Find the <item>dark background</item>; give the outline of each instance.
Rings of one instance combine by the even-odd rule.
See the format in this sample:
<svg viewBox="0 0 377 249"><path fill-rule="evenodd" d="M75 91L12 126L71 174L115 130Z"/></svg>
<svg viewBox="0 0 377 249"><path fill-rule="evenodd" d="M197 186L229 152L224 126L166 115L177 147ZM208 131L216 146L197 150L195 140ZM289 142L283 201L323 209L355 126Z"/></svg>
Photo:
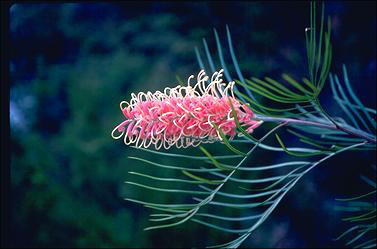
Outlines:
<svg viewBox="0 0 377 249"><path fill-rule="evenodd" d="M139 156L151 160L157 160L153 155L134 150L111 138L110 132L122 119L118 102L129 99L131 92L162 90L166 86L176 86L176 75L185 80L192 74L197 74L199 70L193 47L198 47L203 56L202 38L206 38L218 66L213 27L218 30L227 62L232 63L227 49L225 24L229 25L237 57L245 77L269 77L279 79L281 73L286 72L299 78L307 76L304 29L309 26L309 2L262 2L141 2L54 4L15 4L9 9L10 47L10 83L11 188L10 242L12 246L35 247L196 247L221 242L232 237L189 222L174 228L143 232L143 228L149 225L148 215L152 212L140 206L123 200L128 197L159 202L175 202L174 198L123 184L132 177L127 174L149 166L130 160L126 156ZM336 197L361 193L365 186L358 177L361 172L369 175L368 166L375 155L359 153L349 157L342 155L322 165L301 180L269 218L243 245L253 247L336 247L344 245L344 241L331 241L349 226L341 220L342 213L333 209ZM376 2L332 2L326 2L326 15L332 16L333 72L340 74L342 62L347 65L350 80L356 92L366 106L376 109ZM322 98L330 113L336 115L340 113L325 90ZM158 176L166 173L156 168ZM165 158L160 162L170 164Z"/></svg>

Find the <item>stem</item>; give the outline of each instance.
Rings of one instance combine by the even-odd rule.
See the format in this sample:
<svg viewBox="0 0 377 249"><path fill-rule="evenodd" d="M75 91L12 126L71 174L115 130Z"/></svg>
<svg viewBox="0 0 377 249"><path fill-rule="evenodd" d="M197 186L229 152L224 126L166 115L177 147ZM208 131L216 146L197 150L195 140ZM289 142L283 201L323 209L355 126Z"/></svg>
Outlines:
<svg viewBox="0 0 377 249"><path fill-rule="evenodd" d="M317 106L320 110L325 116L328 120L332 122L337 128L341 128L340 127L330 115L328 114L327 113L323 108L318 98L318 94L314 99L314 101L313 99L315 105L317 105Z"/></svg>
<svg viewBox="0 0 377 249"><path fill-rule="evenodd" d="M258 115L257 114L255 120L260 120L268 122L280 122L290 124L308 125L326 129L335 130L339 130L349 134L353 136L365 139L369 142L374 143L376 143L376 138L370 134L366 133L362 131L343 127L338 124L328 124L317 122L287 118L269 117Z"/></svg>
<svg viewBox="0 0 377 249"><path fill-rule="evenodd" d="M314 102L321 111L327 118L330 121L334 124L337 129L338 130L339 130L354 136L364 138L368 140L369 142L376 143L376 138L371 135L364 132L360 130L352 129L354 130L348 129L346 128L341 126L326 112L321 105L320 101L319 100L317 95L314 99Z"/></svg>

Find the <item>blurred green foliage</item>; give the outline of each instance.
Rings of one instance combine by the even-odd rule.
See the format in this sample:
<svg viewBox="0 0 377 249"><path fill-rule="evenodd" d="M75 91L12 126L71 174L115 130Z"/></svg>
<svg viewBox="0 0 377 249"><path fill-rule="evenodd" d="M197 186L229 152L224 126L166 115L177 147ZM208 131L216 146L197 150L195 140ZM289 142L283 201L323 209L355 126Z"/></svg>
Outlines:
<svg viewBox="0 0 377 249"><path fill-rule="evenodd" d="M139 206L128 203L123 200L126 196L143 196L144 190L123 185L132 167L146 167L140 163L130 161L127 156L137 152L110 138L110 132L122 118L118 103L129 96L131 91L149 90L154 91L169 85L174 86L176 74L186 75L193 70L195 61L193 51L194 42L173 31L180 23L177 17L169 13L149 16L140 16L120 22L110 15L114 11L110 6L101 4L89 5L70 4L56 5L40 5L14 5L11 10L11 27L14 41L22 44L24 36L31 39L29 46L38 51L16 51L13 55L13 82L11 90L11 106L20 113L11 124L12 155L11 160L12 190L12 242L13 246L116 247L149 247L163 245L174 247L190 244L195 236L192 226L166 232L156 231L145 233L142 228L146 226L146 211ZM96 16L82 17L83 14L100 14L104 8L108 13L98 20ZM149 198L158 202L164 202L169 196L154 195ZM32 60L31 65L22 64L24 60ZM146 159L155 160L150 154ZM176 237L180 240L171 240L171 236ZM43 43L39 48L38 41Z"/></svg>

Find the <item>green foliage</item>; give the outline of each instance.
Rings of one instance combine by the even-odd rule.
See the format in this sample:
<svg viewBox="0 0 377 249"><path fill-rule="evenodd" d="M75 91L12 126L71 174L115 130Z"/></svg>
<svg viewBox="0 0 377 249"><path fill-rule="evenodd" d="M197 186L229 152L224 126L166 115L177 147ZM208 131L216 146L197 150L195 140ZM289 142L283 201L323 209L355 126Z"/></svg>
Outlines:
<svg viewBox="0 0 377 249"><path fill-rule="evenodd" d="M343 68L346 87L355 103L351 103L344 93L337 77L335 81L342 96L339 96L334 89L334 82L330 73L330 81L335 99L353 123L353 127L340 118L335 118L326 113L320 103L319 96L325 85L330 68L332 56L332 49L330 41L331 23L328 17L327 32L324 32L324 7L323 5L319 33L316 27L316 5L311 2L310 19L310 27L305 31L309 74L309 80L304 77L300 83L288 74L282 74L285 84L268 77L263 80L257 78L245 79L241 73L234 51L229 29L226 27L230 55L238 78L236 82L241 88L235 90L237 97L251 108L257 114L255 120L280 123L258 139L246 132L240 125L231 102L232 114L239 133L243 135L240 140L229 140L217 126L213 124L223 144L237 158L231 163L226 162L231 156L212 155L207 148L199 147L206 157L182 155L143 149L163 157L189 158L209 163L216 167L187 167L182 164L171 166L145 160L138 157L131 158L169 170L179 170L192 180L175 179L185 183L189 189L162 189L146 185L136 185L156 191L169 191L181 195L188 194L192 197L179 204L164 204L128 199L152 209L163 212L151 214L157 225L146 228L146 230L173 227L189 221L226 233L234 234L233 239L228 242L210 247L237 248L268 218L285 196L296 184L304 176L318 165L343 152L361 150L375 150L375 135L370 133L372 126L375 132L375 124L368 113L376 113L372 109L364 107L353 92L349 83L345 65ZM284 154L290 160L269 165L249 165L248 159L255 154L255 149L261 149L273 154ZM287 147L276 131L289 125L296 129L287 131L302 143L302 147ZM215 28L214 33L219 60L227 80L231 82L232 78L225 62L223 50L218 33ZM351 244L366 233L375 230L375 226L355 226L344 234L360 228L359 235L347 244ZM375 217L375 203L373 211L346 218L351 221L365 221ZM210 71L215 72L215 65L206 40L202 40ZM197 47L195 52L200 68L205 70L204 61ZM248 152L244 153L233 145L238 143L249 145ZM267 138L274 132L279 146L266 142ZM280 104L277 108L264 103L266 99ZM375 238L359 245L368 247L375 243ZM349 109L356 114L357 120L350 114ZM360 112L366 116L369 124L362 118ZM361 122L366 130L361 129L357 122ZM156 180L165 181L157 177L147 176ZM305 161L296 159L305 157ZM374 194L373 190L366 195ZM281 104L287 106L281 109ZM261 95L256 98L254 94Z"/></svg>
<svg viewBox="0 0 377 249"><path fill-rule="evenodd" d="M350 222L353 226L344 232L334 240L344 239L348 237L346 244L347 246L351 246L351 244L353 248L372 248L376 247L376 204L375 199L371 198L376 195L376 184L375 180L370 179L362 175L361 179L369 185L373 189L368 193L356 196L357 197L335 199L343 204L343 206L336 206L337 209L348 213L352 213L352 215L342 219L341 221ZM374 167L374 173L377 168Z"/></svg>
<svg viewBox="0 0 377 249"><path fill-rule="evenodd" d="M175 73L182 75L193 70L187 62L196 58L191 54L192 43L186 37L175 31L179 29L179 23L174 15L167 13L139 16L128 19L120 20L113 16L115 10L107 13L112 4L79 4L14 4L10 21L12 35L18 43L23 39L28 46L17 52L11 63L11 105L14 100L23 112L25 128L11 122L11 214L10 241L13 247L94 247L98 248L131 247L138 248L157 247L161 241L169 241L171 235L182 239L170 242L171 247L178 247L190 241L176 232L167 233L158 231L146 233L141 229L148 224L148 219L138 207L123 200L124 196L144 194L145 189L136 187L132 188L123 183L128 171L143 164L126 159L133 150L114 143L108 132L115 123L122 118L118 108L119 102L142 84L150 88L160 88L168 82L173 82ZM97 7L101 15L93 20L81 13L92 13ZM153 196L155 201L169 202L169 195ZM163 169L154 168L154 173L168 178ZM37 65L36 76L27 65ZM140 180L141 176L131 175L130 182ZM195 233L186 228L185 233L194 238ZM154 156L143 156L143 158L154 161ZM62 50L68 56L55 55ZM146 55L149 50L158 52ZM150 32L139 32L144 28Z"/></svg>

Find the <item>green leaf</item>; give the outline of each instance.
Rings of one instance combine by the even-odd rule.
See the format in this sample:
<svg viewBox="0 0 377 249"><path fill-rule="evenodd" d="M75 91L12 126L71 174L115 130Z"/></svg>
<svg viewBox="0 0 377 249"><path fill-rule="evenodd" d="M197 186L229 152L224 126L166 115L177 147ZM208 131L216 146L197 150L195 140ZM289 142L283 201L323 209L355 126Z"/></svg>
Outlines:
<svg viewBox="0 0 377 249"><path fill-rule="evenodd" d="M187 176L198 181L203 183L217 185L223 183L223 181L219 181L209 180L192 174L184 170L181 171Z"/></svg>
<svg viewBox="0 0 377 249"><path fill-rule="evenodd" d="M200 68L200 69L204 69L205 71L205 68L200 55L199 51L197 47L195 47L195 52Z"/></svg>
<svg viewBox="0 0 377 249"><path fill-rule="evenodd" d="M351 232L361 227L359 226L355 226L348 229L348 230L344 232L336 238L332 240L336 241L340 239Z"/></svg>
<svg viewBox="0 0 377 249"><path fill-rule="evenodd" d="M365 115L368 119L371 124L372 124L375 129L376 127L376 122L372 119L367 111L368 108L365 108L365 107L356 95L353 90L349 81L346 67L343 63L342 67L343 71L344 79L345 84L348 91L351 96L351 97L356 103L358 108L359 108L363 111ZM374 109L374 114L376 114L376 112Z"/></svg>
<svg viewBox="0 0 377 249"><path fill-rule="evenodd" d="M174 189L168 189L153 187L151 186L138 183L126 181L125 183L128 184L133 185L144 188L154 190L160 192L180 193L191 194L197 194L201 195L208 194L207 192L199 191L188 190Z"/></svg>
<svg viewBox="0 0 377 249"><path fill-rule="evenodd" d="M224 70L224 74L228 82L229 80L229 82L233 79L230 76L230 75L226 66L226 64L224 60L224 57L222 52L222 48L218 34L216 30L217 29L214 29L214 33L217 46L218 53L221 65Z"/></svg>
<svg viewBox="0 0 377 249"><path fill-rule="evenodd" d="M293 86L302 92L310 96L313 96L314 94L314 93L309 91L303 87L302 88L301 84L296 81L291 77L287 74L283 73L285 74L282 74L282 78L292 85Z"/></svg>
<svg viewBox="0 0 377 249"><path fill-rule="evenodd" d="M315 91L316 93L317 89L314 85L314 84L304 77L303 79L302 77L302 80L307 86L313 90L314 93Z"/></svg>
<svg viewBox="0 0 377 249"><path fill-rule="evenodd" d="M268 90L264 87L261 86L250 80L247 80L246 78L246 82L251 85L253 90L264 96L284 103L283 101L286 101L286 103L298 102L299 101L307 100L307 97L298 95L298 96L291 95L290 97L286 97L277 95Z"/></svg>
<svg viewBox="0 0 377 249"><path fill-rule="evenodd" d="M267 83L254 77L252 77L252 80L257 83L276 92L276 93L286 96L284 97L293 98L300 98L304 97L300 95L292 92L290 93L285 92L287 91L282 91L282 90L275 87L270 84ZM304 98L306 98L305 95Z"/></svg>
<svg viewBox="0 0 377 249"><path fill-rule="evenodd" d="M191 220L193 221L206 226L212 228L225 232L230 233L242 233L247 232L247 229L235 229L225 228L221 226L215 225L201 220L194 218Z"/></svg>
<svg viewBox="0 0 377 249"><path fill-rule="evenodd" d="M129 172L127 173L131 174L147 178L159 181L177 182L187 183L194 184L198 184L201 182L199 181L191 181L182 179L174 178L165 178L157 177L149 175L136 172Z"/></svg>
<svg viewBox="0 0 377 249"><path fill-rule="evenodd" d="M192 168L188 168L176 166L165 165L161 164L146 160L142 158L134 157L127 157L130 159L138 160L149 164L152 165L163 168L171 169L176 170L183 170L197 172L206 172L219 171L219 169L204 169ZM217 162L212 156L211 157L212 159Z"/></svg>
<svg viewBox="0 0 377 249"><path fill-rule="evenodd" d="M373 239L371 239L362 243L358 245L354 246L354 248L368 248L368 246L372 246L370 248L376 247L376 244L373 242L376 242L377 239L375 238ZM370 244L372 245L369 245Z"/></svg>
<svg viewBox="0 0 377 249"><path fill-rule="evenodd" d="M269 83L275 86L281 90L287 93L288 94L293 95L295 95L302 96L298 94L293 92L287 88L281 83L268 77L263 78Z"/></svg>
<svg viewBox="0 0 377 249"><path fill-rule="evenodd" d="M251 134L247 133L245 129L241 127L241 126L238 119L237 114L235 110L231 100L229 96L228 95L228 100L231 108L232 110L232 115L235 121L236 125L236 127L240 130L243 135L253 141L257 142L258 140L250 135Z"/></svg>
<svg viewBox="0 0 377 249"><path fill-rule="evenodd" d="M208 61L211 69L211 71L212 75L215 71L215 67L210 53L208 47L207 43L205 39L205 38L202 39L205 50Z"/></svg>
<svg viewBox="0 0 377 249"><path fill-rule="evenodd" d="M188 220L193 216L195 215L195 212L192 212L192 213L188 215L183 219L177 222L163 225L153 226L145 228L144 231L157 229L169 227L176 226L181 224Z"/></svg>
<svg viewBox="0 0 377 249"><path fill-rule="evenodd" d="M299 108L298 107L290 108L282 108L278 109L264 106L257 103L256 103L249 98L247 96L240 92L238 92L236 93L241 95L250 102L251 105L248 104L250 103L246 103L254 113L258 114L262 114L275 117L293 117L298 115L302 115L306 113L316 113L319 111L314 111L295 113L289 113L289 111L299 110ZM255 107L257 107L266 110L266 111L260 111L256 110ZM268 111L281 113L283 114L278 114L266 112ZM312 107L312 105L310 104L309 105L305 105L302 107Z"/></svg>
<svg viewBox="0 0 377 249"><path fill-rule="evenodd" d="M234 177L230 177L228 178L229 180L234 182L251 184L258 183L262 183L275 181L279 180L283 178L290 177L290 178L299 176L299 174L293 175L295 174L293 174L287 175L282 175L269 177L254 179L242 179ZM224 178L226 178L227 177L223 174L216 172L210 172L211 174Z"/></svg>
<svg viewBox="0 0 377 249"><path fill-rule="evenodd" d="M342 96L344 96L344 93L341 87L341 86L338 81L337 82L335 77L335 82L332 75L330 72L329 76L330 84L332 91L334 95L334 96L338 97L338 93L337 92L339 91ZM351 121L355 127L359 127L358 126L357 122L353 116L349 111L346 106L338 102L339 105L347 116ZM338 91L336 90L335 85L337 83ZM344 100L347 101L348 99Z"/></svg>
<svg viewBox="0 0 377 249"><path fill-rule="evenodd" d="M316 70L314 76L314 81L312 82L316 82L318 72L321 60L321 56L322 40L323 33L324 19L324 2L322 2L322 7L321 20L321 24L319 36L319 47L317 55L316 68Z"/></svg>
<svg viewBox="0 0 377 249"><path fill-rule="evenodd" d="M333 150L333 148L329 148L319 145L322 144L328 144L333 146L339 146L339 143L329 142L325 142L318 140L312 139L308 137L293 131L294 130L288 129L287 130L288 132L300 138L300 142L301 141L308 144L312 145L325 150Z"/></svg>
<svg viewBox="0 0 377 249"><path fill-rule="evenodd" d="M203 146L199 146L200 149L217 168L221 170L229 170L229 169L224 167L216 160L215 159Z"/></svg>
<svg viewBox="0 0 377 249"><path fill-rule="evenodd" d="M230 54L237 74L241 82L245 82L244 78L239 67L238 62L235 55L233 47L232 42L230 31L228 25L226 25L227 35L229 47ZM257 102L253 95L250 91L249 89L245 88L246 92L250 98Z"/></svg>
<svg viewBox="0 0 377 249"><path fill-rule="evenodd" d="M374 190L366 194L350 198L340 199L335 199L338 201L350 201L360 199L362 198L376 193L376 190Z"/></svg>
<svg viewBox="0 0 377 249"><path fill-rule="evenodd" d="M280 183L289 178L291 178L293 174L306 166L306 165L302 166L301 166L291 171L285 175L283 175L276 179L276 180L278 180L271 184L266 187L262 188L254 188L252 189L240 187L242 189L244 189L250 191L254 191L259 192L269 190L276 186ZM295 176L299 176L301 174L299 174Z"/></svg>
<svg viewBox="0 0 377 249"><path fill-rule="evenodd" d="M222 139L222 140L229 149L235 153L239 155L246 156L246 153L242 152L235 148L230 144L228 139L227 139L225 135L222 131L222 130L218 128L218 126L214 123L211 124L215 127L216 130L219 134Z"/></svg>
<svg viewBox="0 0 377 249"><path fill-rule="evenodd" d="M125 198L126 201L129 201L134 202L140 204L156 207L165 208L169 208L186 209L190 209L197 206L195 205L197 204L162 204L147 202L133 199L129 198Z"/></svg>
<svg viewBox="0 0 377 249"><path fill-rule="evenodd" d="M258 93L258 94L270 99L271 99L277 102L286 103L296 103L309 102L309 100L297 99L283 98L279 96L272 94L263 88L253 83L253 87L243 83L239 81L234 81L238 84L250 89L254 92ZM247 80L246 80L248 82L252 82Z"/></svg>
<svg viewBox="0 0 377 249"><path fill-rule="evenodd" d="M370 215L376 213L376 209L373 210L367 213L361 215L349 217L348 218L344 218L341 220L346 221L353 221L351 222L366 220L377 217L375 215L373 216L367 217Z"/></svg>
<svg viewBox="0 0 377 249"><path fill-rule="evenodd" d="M224 202L212 201L207 204L218 206L229 207L229 208L238 209L255 208L261 206L261 204L263 202L256 202L243 204L245 203ZM263 203L262 205L265 206L272 204L274 202L266 202L268 203ZM197 201L202 201L202 199L196 197L192 198Z"/></svg>
<svg viewBox="0 0 377 249"><path fill-rule="evenodd" d="M331 62L332 58L332 47L330 42L331 26L331 20L329 16L328 19L328 25L327 23L328 30L326 34L325 32L325 50L324 59L320 75L318 86L318 89L317 96L323 87L330 69Z"/></svg>
<svg viewBox="0 0 377 249"><path fill-rule="evenodd" d="M290 155L297 157L307 157L320 155L325 153L326 152L318 151L320 152L306 153L298 153L292 152L287 149L284 144L276 132L275 135L280 145L285 152Z"/></svg>
<svg viewBox="0 0 377 249"><path fill-rule="evenodd" d="M180 154L169 153L152 150L144 148L139 148L134 146L130 146L139 150L145 151L156 154L160 156L167 156L171 157L184 158L196 160L203 160L207 159L207 157L199 156L192 156L188 155ZM227 159L243 157L239 155L223 155L221 156L213 156L213 158L218 159Z"/></svg>
<svg viewBox="0 0 377 249"><path fill-rule="evenodd" d="M243 199L257 198L263 196L267 196L278 192L282 189L280 188L278 189L277 189L269 191L265 191L261 193L247 194L234 194L218 191L217 194L223 196L232 198ZM208 191L212 191L213 190L209 188L201 185L198 186L202 188L203 189Z"/></svg>

